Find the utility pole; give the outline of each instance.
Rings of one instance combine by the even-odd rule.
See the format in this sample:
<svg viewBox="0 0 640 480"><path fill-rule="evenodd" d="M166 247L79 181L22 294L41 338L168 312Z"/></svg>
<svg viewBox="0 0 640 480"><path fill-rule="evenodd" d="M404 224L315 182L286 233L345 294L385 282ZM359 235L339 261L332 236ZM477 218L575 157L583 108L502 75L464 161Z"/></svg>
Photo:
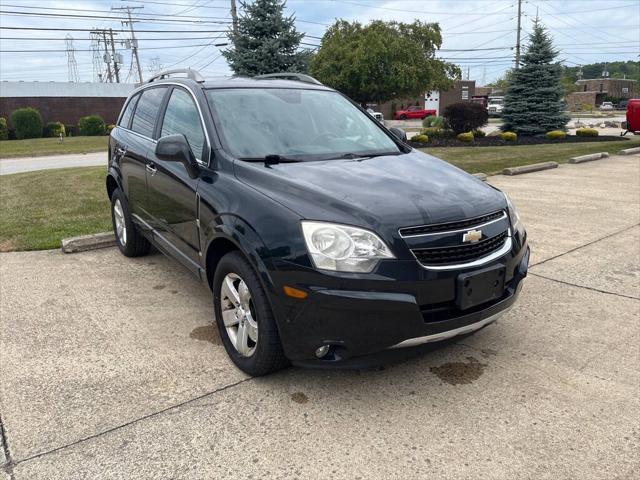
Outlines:
<svg viewBox="0 0 640 480"><path fill-rule="evenodd" d="M120 83L119 70L118 62L118 58L116 54L114 42L113 31L111 28L109 30L110 36L112 55L113 62L114 66L114 71L117 84L118 83Z"/></svg>
<svg viewBox="0 0 640 480"><path fill-rule="evenodd" d="M111 7L111 10L115 10L126 11L128 15L128 21L121 22L124 25L129 25L131 34L131 45L137 68L139 83L143 82L142 74L142 70L139 58L138 51L138 44L135 35L133 24L136 22L132 20L131 14L131 10L144 8L144 6L138 6L134 7L128 6L124 6L122 7Z"/></svg>
<svg viewBox="0 0 640 480"><path fill-rule="evenodd" d="M102 41L104 44L104 60L106 64L107 62L108 78L108 82L112 83L113 81L111 67L110 56L108 52L108 44L106 36L106 30L102 30L101 32L102 36Z"/></svg>
<svg viewBox="0 0 640 480"><path fill-rule="evenodd" d="M238 20L237 16L236 1L234 0L230 0L231 4L230 10L232 18L233 32L237 33Z"/></svg>
<svg viewBox="0 0 640 480"><path fill-rule="evenodd" d="M519 69L520 65L521 43L521 18L522 14L521 10L522 0L518 0L517 30L516 48L515 69Z"/></svg>

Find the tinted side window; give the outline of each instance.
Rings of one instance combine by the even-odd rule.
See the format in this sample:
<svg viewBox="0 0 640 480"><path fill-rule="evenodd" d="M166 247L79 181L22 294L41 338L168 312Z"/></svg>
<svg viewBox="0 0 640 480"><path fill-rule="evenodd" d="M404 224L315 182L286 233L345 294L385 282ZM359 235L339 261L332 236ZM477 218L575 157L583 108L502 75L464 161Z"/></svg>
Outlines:
<svg viewBox="0 0 640 480"><path fill-rule="evenodd" d="M162 128L161 137L174 134L184 134L187 139L192 151L197 159L202 159L205 141L205 137L200 118L199 113L192 97L184 90L178 88L174 89L168 102Z"/></svg>
<svg viewBox="0 0 640 480"><path fill-rule="evenodd" d="M131 129L136 132L149 138L153 138L154 127L166 88L152 88L142 92L141 96L137 104L133 118Z"/></svg>
<svg viewBox="0 0 640 480"><path fill-rule="evenodd" d="M131 98L126 107L122 115L118 125L128 129L130 125L130 121L136 104L138 100L140 95L138 94Z"/></svg>

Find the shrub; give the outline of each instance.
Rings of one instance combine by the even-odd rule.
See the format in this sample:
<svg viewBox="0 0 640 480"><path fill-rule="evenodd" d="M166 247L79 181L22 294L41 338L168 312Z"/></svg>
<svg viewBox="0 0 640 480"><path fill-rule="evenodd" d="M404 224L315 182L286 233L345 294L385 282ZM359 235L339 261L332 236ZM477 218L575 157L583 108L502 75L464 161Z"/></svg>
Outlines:
<svg viewBox="0 0 640 480"><path fill-rule="evenodd" d="M45 136L50 137L59 137L61 133L64 137L66 133L65 131L65 127L62 123L58 122L50 122L46 125L45 132Z"/></svg>
<svg viewBox="0 0 640 480"><path fill-rule="evenodd" d="M576 130L576 135L580 137L597 137L599 134L598 130L591 128L580 128Z"/></svg>
<svg viewBox="0 0 640 480"><path fill-rule="evenodd" d="M421 130L421 134L426 135L433 139L434 138L454 138L456 134L452 131L436 127L428 127Z"/></svg>
<svg viewBox="0 0 640 480"><path fill-rule="evenodd" d="M430 127L443 128L444 126L444 120L442 117L438 116L429 116L424 119L423 120L423 127L429 128Z"/></svg>
<svg viewBox="0 0 640 480"><path fill-rule="evenodd" d="M472 132L464 132L466 133L462 133L458 134L456 138L460 141L467 143L473 142L474 140L474 136Z"/></svg>
<svg viewBox="0 0 640 480"><path fill-rule="evenodd" d="M115 126L114 124L110 124L106 126L106 134L109 135L110 135L111 131L115 128Z"/></svg>
<svg viewBox="0 0 640 480"><path fill-rule="evenodd" d="M5 118L4 117L0 117L0 141L3 140L8 140L9 136L9 132L7 122Z"/></svg>
<svg viewBox="0 0 640 480"><path fill-rule="evenodd" d="M550 139L562 139L566 138L566 134L564 131L558 130L554 130L546 133L546 137Z"/></svg>
<svg viewBox="0 0 640 480"><path fill-rule="evenodd" d="M97 136L105 134L105 122L100 116L96 115L91 115L80 118L78 125L79 129L81 135L90 136Z"/></svg>
<svg viewBox="0 0 640 480"><path fill-rule="evenodd" d="M501 139L508 142L515 142L517 139L517 134L513 132L508 131L506 132L502 132L500 135Z"/></svg>
<svg viewBox="0 0 640 480"><path fill-rule="evenodd" d="M42 137L43 129L42 119L40 113L35 109L31 107L16 109L12 114L12 121L16 136L17 139L39 138Z"/></svg>
<svg viewBox="0 0 640 480"><path fill-rule="evenodd" d="M78 134L78 127L75 125L67 125L69 124L65 125L65 130L66 136L71 137L77 136Z"/></svg>
<svg viewBox="0 0 640 480"><path fill-rule="evenodd" d="M482 138L486 137L486 133L482 130L477 129L472 131L474 138Z"/></svg>
<svg viewBox="0 0 640 480"><path fill-rule="evenodd" d="M427 135L423 134L419 134L412 136L410 140L413 142L423 143L427 143L429 139L429 138Z"/></svg>
<svg viewBox="0 0 640 480"><path fill-rule="evenodd" d="M456 133L469 132L478 129L486 124L488 120L488 112L481 104L468 102L461 102L446 106L444 113L444 120L447 126Z"/></svg>

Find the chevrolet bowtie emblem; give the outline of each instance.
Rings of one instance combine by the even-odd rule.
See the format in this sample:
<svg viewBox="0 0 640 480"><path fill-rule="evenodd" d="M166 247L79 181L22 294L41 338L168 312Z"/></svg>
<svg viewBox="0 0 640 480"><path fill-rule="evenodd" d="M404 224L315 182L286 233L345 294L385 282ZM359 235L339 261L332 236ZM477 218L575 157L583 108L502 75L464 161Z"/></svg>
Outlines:
<svg viewBox="0 0 640 480"><path fill-rule="evenodd" d="M474 243L479 241L482 237L482 231L480 230L470 230L463 235L463 242L468 243Z"/></svg>

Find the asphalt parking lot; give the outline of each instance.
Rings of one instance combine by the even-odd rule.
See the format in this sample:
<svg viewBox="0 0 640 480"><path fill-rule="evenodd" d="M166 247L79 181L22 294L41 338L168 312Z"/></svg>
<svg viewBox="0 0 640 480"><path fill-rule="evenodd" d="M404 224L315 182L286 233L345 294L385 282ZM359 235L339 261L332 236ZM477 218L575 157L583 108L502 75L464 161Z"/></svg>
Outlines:
<svg viewBox="0 0 640 480"><path fill-rule="evenodd" d="M0 254L0 414L6 446L0 449L0 479L83 479L343 478L632 479L640 475L640 159L636 154L514 177L490 177L490 182L510 193L529 231L533 266L519 302L505 317L471 337L377 371L320 371L291 368L269 377L249 379L230 364L212 324L212 308L208 291L175 263L158 254L135 260L123 258L114 248L68 256L55 251Z"/></svg>

